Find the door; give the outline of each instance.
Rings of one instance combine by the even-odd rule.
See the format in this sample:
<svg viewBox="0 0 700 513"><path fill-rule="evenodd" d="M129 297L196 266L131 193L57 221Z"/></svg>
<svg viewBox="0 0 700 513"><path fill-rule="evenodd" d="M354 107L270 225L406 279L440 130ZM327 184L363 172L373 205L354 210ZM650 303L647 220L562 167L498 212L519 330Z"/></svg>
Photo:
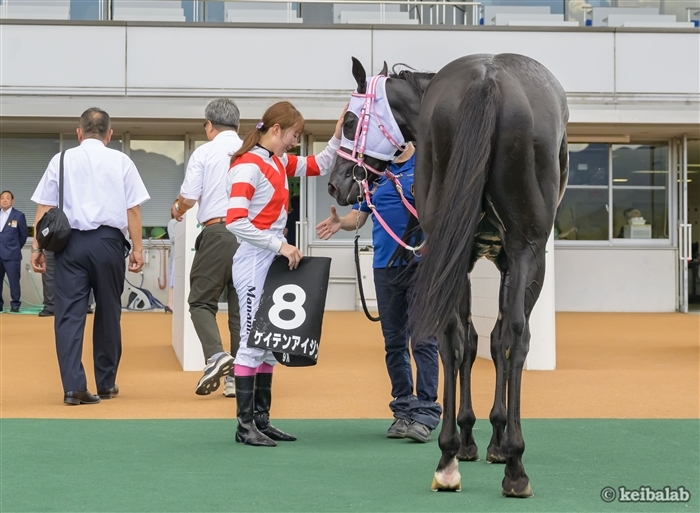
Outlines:
<svg viewBox="0 0 700 513"><path fill-rule="evenodd" d="M686 182L687 188L687 225L689 246L690 250L687 256L689 260L687 264L688 268L688 276L687 280L689 311L700 312L700 260L699 256L700 236L700 140L687 140L687 167L687 178Z"/></svg>
<svg viewBox="0 0 700 513"><path fill-rule="evenodd" d="M687 136L684 135L682 139L676 141L674 155L674 165L677 170L678 226L677 240L678 244L678 283L679 298L678 303L680 312L687 313L689 308L689 295L690 291L689 272L689 264L691 260L692 228L688 221L688 143Z"/></svg>

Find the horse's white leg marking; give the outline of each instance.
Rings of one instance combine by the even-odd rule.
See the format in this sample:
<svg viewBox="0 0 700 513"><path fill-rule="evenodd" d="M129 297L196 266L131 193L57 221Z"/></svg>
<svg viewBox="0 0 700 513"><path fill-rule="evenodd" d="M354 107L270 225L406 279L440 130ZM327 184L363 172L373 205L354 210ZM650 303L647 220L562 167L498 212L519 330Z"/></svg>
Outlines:
<svg viewBox="0 0 700 513"><path fill-rule="evenodd" d="M442 490L451 491L461 491L461 475L459 471L458 461L457 461L456 456L447 467L441 471L437 471L435 472L431 490L436 491Z"/></svg>

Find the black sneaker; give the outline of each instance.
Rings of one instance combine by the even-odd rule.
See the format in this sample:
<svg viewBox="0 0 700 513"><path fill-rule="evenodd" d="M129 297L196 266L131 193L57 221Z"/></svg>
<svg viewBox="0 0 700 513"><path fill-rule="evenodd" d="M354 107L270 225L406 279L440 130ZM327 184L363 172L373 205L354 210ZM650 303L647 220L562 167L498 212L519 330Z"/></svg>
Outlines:
<svg viewBox="0 0 700 513"><path fill-rule="evenodd" d="M45 308L38 313L39 318L40 317L47 317L54 316L54 312L50 311Z"/></svg>
<svg viewBox="0 0 700 513"><path fill-rule="evenodd" d="M408 425L408 421L404 419L395 419L390 427L387 432L387 438L394 438L396 439L401 438L405 438L406 436Z"/></svg>
<svg viewBox="0 0 700 513"><path fill-rule="evenodd" d="M204 374L198 383L195 392L198 395L208 395L215 391L219 388L221 379L230 374L233 367L234 357L228 353L224 352L209 358L204 369Z"/></svg>
<svg viewBox="0 0 700 513"><path fill-rule="evenodd" d="M432 430L427 426L418 422L414 421L408 425L406 432L405 437L420 443L425 443L430 441L432 434Z"/></svg>

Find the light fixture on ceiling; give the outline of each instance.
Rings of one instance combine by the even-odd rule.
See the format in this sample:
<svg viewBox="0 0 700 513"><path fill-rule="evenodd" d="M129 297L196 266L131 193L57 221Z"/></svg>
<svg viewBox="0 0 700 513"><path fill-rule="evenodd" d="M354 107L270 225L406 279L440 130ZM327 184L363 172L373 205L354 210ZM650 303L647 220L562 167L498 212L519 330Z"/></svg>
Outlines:
<svg viewBox="0 0 700 513"><path fill-rule="evenodd" d="M630 135L578 135L572 134L567 136L568 143L630 143Z"/></svg>

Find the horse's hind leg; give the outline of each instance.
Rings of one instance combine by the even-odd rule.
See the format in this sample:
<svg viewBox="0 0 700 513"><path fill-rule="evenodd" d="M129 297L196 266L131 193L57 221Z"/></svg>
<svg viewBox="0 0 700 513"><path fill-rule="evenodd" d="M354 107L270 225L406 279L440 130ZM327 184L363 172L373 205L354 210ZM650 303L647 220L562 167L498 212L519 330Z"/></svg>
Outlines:
<svg viewBox="0 0 700 513"><path fill-rule="evenodd" d="M509 362L505 357L505 342L507 326L504 321L504 310L506 306L506 300L508 289L508 282L507 263L505 257L505 253L501 252L495 263L501 274L501 280L499 296L499 315L490 337L490 347L492 359L495 368L496 382L494 402L489 418L492 428L492 436L487 449L486 461L490 463L505 463L505 457L502 446L505 432L506 420L506 383Z"/></svg>
<svg viewBox="0 0 700 513"><path fill-rule="evenodd" d="M477 354L478 335L471 320L471 301L463 302L460 315L465 331L463 356L460 368L460 382L461 390L460 407L457 422L460 428L460 448L456 458L461 461L477 461L479 458L477 445L474 440L472 431L476 420L472 405L471 390L471 370Z"/></svg>
<svg viewBox="0 0 700 513"><path fill-rule="evenodd" d="M456 456L460 447L460 439L457 433L456 418L456 383L458 364L462 360L461 347L455 318L455 323L451 324L450 328L438 338L439 351L443 365L444 375L443 406L443 420L438 442L442 455L435 472L431 488L434 491L446 490L455 491L461 491L461 477Z"/></svg>
<svg viewBox="0 0 700 513"><path fill-rule="evenodd" d="M522 375L523 366L529 349L530 334L529 325L530 314L540 293L544 278L544 256L546 239L525 244L519 251L515 251L513 258L509 259L508 284L509 291L506 300L504 319L507 342L503 344L505 350L502 354L508 363L507 390L507 427L502 447L506 460L505 476L502 483L502 494L511 497L528 497L533 495L529 479L521 462L525 447L520 420L520 410Z"/></svg>

